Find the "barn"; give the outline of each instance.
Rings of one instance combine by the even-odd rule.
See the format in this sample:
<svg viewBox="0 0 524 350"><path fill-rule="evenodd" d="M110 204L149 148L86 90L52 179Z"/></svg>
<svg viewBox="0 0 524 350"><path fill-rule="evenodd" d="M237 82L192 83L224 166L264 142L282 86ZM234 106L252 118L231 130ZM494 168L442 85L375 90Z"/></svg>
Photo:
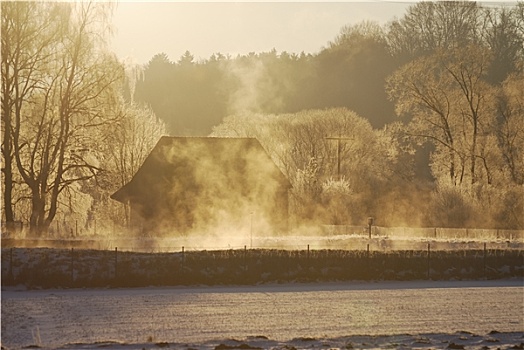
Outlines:
<svg viewBox="0 0 524 350"><path fill-rule="evenodd" d="M241 230L254 225L258 231L281 232L287 230L288 210L288 191L291 185L288 180L272 160L256 138L179 137L162 137L131 180L110 197L115 200L129 205L131 214L131 225L150 235L187 234L193 232L212 232L219 229Z"/></svg>

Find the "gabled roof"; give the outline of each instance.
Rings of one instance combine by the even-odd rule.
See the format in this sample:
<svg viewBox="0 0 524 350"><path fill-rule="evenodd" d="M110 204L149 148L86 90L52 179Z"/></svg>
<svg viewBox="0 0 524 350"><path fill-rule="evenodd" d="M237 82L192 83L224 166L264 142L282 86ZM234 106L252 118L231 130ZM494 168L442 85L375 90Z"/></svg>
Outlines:
<svg viewBox="0 0 524 350"><path fill-rule="evenodd" d="M227 138L205 137L170 137L164 136L158 142L130 182L125 185L111 196L112 199L123 202L148 195L153 186L164 184L170 187L176 174L177 181L191 181L200 176L217 176L217 181L236 172L246 172L255 173L259 176L267 176L278 182L282 186L291 187L288 180L274 163L256 138Z"/></svg>

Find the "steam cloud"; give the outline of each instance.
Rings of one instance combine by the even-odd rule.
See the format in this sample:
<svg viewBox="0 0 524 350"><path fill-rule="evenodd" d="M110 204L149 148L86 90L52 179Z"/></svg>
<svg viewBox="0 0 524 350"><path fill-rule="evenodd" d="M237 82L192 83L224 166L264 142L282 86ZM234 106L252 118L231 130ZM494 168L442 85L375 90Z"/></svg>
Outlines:
<svg viewBox="0 0 524 350"><path fill-rule="evenodd" d="M245 242L246 237L261 234L266 235L286 230L287 220L287 192L289 184L283 175L255 139L239 138L179 138L163 137L130 183L113 195L115 199L122 201L130 200L136 227L140 227L140 234L152 237L209 236L214 240L218 240L222 237L239 237ZM210 246L218 246L216 242Z"/></svg>

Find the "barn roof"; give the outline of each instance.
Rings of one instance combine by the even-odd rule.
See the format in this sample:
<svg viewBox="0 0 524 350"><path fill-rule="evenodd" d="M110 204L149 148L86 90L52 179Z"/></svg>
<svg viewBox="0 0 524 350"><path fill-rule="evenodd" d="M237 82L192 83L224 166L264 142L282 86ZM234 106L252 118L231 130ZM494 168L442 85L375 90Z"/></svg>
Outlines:
<svg viewBox="0 0 524 350"><path fill-rule="evenodd" d="M173 180L173 174L178 174L187 178L196 172L206 172L212 177L214 172L220 172L226 175L236 171L258 171L253 165L258 165L264 175L270 176L276 181L287 188L291 187L289 181L275 164L256 138L229 138L207 137L171 137L165 136L160 139L142 165L133 177L131 181L114 193L111 198L123 203L134 198L139 198L154 186L161 184L169 186Z"/></svg>

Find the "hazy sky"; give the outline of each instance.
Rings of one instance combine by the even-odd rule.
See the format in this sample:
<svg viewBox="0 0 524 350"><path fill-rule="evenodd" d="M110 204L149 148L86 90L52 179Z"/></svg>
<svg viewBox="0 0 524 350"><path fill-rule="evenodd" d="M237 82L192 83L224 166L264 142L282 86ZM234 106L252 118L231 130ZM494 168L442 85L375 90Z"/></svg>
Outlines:
<svg viewBox="0 0 524 350"><path fill-rule="evenodd" d="M113 17L115 33L112 42L112 47L120 59L129 59L139 64L146 63L157 53L165 52L172 61L177 61L187 49L198 59L206 59L216 52L232 55L265 52L275 49L279 52L286 51L292 53L315 53L336 37L344 25L359 23L363 20L377 21L382 24L403 15L412 1L368 1L354 2L170 2L139 2L119 1Z"/></svg>

